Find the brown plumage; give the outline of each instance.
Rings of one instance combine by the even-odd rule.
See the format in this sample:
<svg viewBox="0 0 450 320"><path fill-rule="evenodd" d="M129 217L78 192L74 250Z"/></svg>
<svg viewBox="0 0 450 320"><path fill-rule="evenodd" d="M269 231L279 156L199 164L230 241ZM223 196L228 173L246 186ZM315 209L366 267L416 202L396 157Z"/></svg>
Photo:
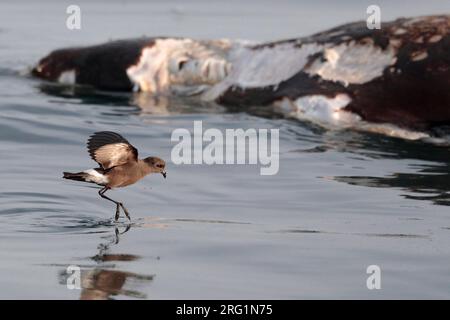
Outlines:
<svg viewBox="0 0 450 320"><path fill-rule="evenodd" d="M135 183L150 173L161 173L166 179L165 164L164 160L157 157L149 157L142 159L138 159L138 150L119 134L109 131L95 132L88 140L87 145L89 154L93 160L97 162L101 167L76 173L64 172L63 178L93 183L104 187L99 192L100 196L116 204L116 212L115 219L119 219L120 209L121 207L130 220L129 213L121 202L115 201L104 195L105 192L113 188L124 187Z"/></svg>
<svg viewBox="0 0 450 320"><path fill-rule="evenodd" d="M136 162L138 159L138 152L136 148L132 146L129 142L120 135L116 133L107 131L97 132L89 138L87 143L88 151L92 159L98 163L104 170L117 166L123 165L132 162Z"/></svg>

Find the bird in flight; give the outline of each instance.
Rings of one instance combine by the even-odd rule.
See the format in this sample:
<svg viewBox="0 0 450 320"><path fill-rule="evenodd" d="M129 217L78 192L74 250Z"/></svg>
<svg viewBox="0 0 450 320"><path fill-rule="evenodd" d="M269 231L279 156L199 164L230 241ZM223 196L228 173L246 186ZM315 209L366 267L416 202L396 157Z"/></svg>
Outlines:
<svg viewBox="0 0 450 320"><path fill-rule="evenodd" d="M138 150L119 134L109 131L95 132L88 140L87 146L90 157L99 164L98 168L91 169L77 173L63 172L63 178L73 180L94 183L103 187L98 193L101 197L110 201L116 204L116 209L115 220L118 221L121 207L127 217L130 221L130 214L121 202L116 201L106 196L105 192L113 188L124 187L135 183L150 173L161 173L166 179L165 161L157 157L149 157L142 159L138 159Z"/></svg>

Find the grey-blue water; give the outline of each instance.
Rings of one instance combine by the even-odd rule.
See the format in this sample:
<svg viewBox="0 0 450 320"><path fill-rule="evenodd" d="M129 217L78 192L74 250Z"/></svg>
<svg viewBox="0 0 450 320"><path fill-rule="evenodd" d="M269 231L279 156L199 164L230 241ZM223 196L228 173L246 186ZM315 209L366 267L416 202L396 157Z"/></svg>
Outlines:
<svg viewBox="0 0 450 320"><path fill-rule="evenodd" d="M50 84L28 77L25 71L50 50L63 46L91 44L119 38L159 35L266 40L303 36L345 22L364 19L369 1L346 1L339 5L318 1L284 1L273 3L266 1L202 1L155 2L99 1L16 1L0 5L0 298L54 299L129 298L161 299L242 298L294 299L299 298L450 298L450 152L448 148L418 141L409 141L352 131L326 131L306 122L282 119L260 108L239 111L177 99L157 107L148 97L129 94L110 94ZM280 128L280 170L276 176L261 176L257 165L174 165L170 160L172 131L176 128L192 128L194 120L201 120L206 128ZM61 179L61 172L83 170L95 166L85 150L85 141L93 131L109 130L121 132L145 155L158 155L168 161L168 178L151 176L131 187L110 192L111 197L123 200L132 214L133 222L128 230L126 220L113 224L114 206L99 198L94 186ZM436 0L408 2L377 1L382 9L382 20L396 17L450 12L450 3ZM66 7L74 2L82 8L82 30L71 31L65 27ZM68 290L66 268L70 265L81 266L82 290ZM381 290L368 290L366 267L377 264L381 269Z"/></svg>

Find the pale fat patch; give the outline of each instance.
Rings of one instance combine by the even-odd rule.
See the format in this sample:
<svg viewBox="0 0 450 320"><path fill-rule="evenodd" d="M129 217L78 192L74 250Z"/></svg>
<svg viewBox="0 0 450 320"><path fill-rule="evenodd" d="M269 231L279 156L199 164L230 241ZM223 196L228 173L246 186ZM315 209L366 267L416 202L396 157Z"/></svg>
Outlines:
<svg viewBox="0 0 450 320"><path fill-rule="evenodd" d="M423 132L400 128L394 125L386 123L381 124L369 123L365 121L361 121L355 128L355 129L369 132L381 134L393 137L400 138L408 140L412 140L427 139L431 138L429 134Z"/></svg>
<svg viewBox="0 0 450 320"><path fill-rule="evenodd" d="M230 62L232 66L231 71L227 77L222 81L203 94L202 98L211 101L217 98L231 87L236 86L244 89L253 88L260 88L270 86L275 86L274 89L282 82L289 79L302 70L308 62L310 56L323 50L325 45L313 43L300 45L297 41L288 43L276 44L272 46L266 46L255 48L248 46L235 47L230 53Z"/></svg>
<svg viewBox="0 0 450 320"><path fill-rule="evenodd" d="M109 182L108 178L104 175L98 172L98 171L94 169L90 169L83 172L88 174L88 176L86 179L87 182L94 182L98 184L106 184Z"/></svg>
<svg viewBox="0 0 450 320"><path fill-rule="evenodd" d="M384 50L377 46L370 44L360 44L353 41L347 43L343 43L336 46L329 47L324 50L324 54L325 62L320 58L316 59L305 71L312 76L318 75L323 79L336 82L340 82L347 86L349 84L362 84L370 81L378 77L382 76L384 69L396 63L396 52L393 47L389 46Z"/></svg>
<svg viewBox="0 0 450 320"><path fill-rule="evenodd" d="M220 81L226 77L231 67L228 61L228 54L234 44L228 40L197 41L190 39L157 39L153 45L144 49L138 63L132 66L127 69L127 74L132 82L143 91L155 94L170 94L172 90L178 93L190 93L200 91Z"/></svg>
<svg viewBox="0 0 450 320"><path fill-rule="evenodd" d="M73 70L68 70L61 72L61 73L58 78L58 82L65 84L74 85L76 82L76 75L75 70L71 69Z"/></svg>
<svg viewBox="0 0 450 320"><path fill-rule="evenodd" d="M324 44L310 43L306 44L292 43L285 43L254 49L247 46L237 48L230 53L230 61L232 65L230 74L222 81L203 94L202 98L206 100L215 100L230 88L235 86L245 89L272 86L276 89L278 84L289 79L299 72L304 71L311 76L319 75L323 79L342 83L347 86L349 84L362 84L381 76L386 67L393 65L396 61L396 51L393 45L384 50L370 42L362 44L353 41L336 45L329 43ZM313 55L322 52L326 61L322 61L321 57L315 60L308 66L309 61Z"/></svg>
<svg viewBox="0 0 450 320"><path fill-rule="evenodd" d="M364 121L356 114L343 110L351 101L351 98L346 94L341 93L332 98L321 95L314 95L301 97L293 101L286 98L278 105L281 111L291 116L303 120L307 120L322 126L328 129L341 129L350 128L358 130L411 140L425 139L430 138L429 134L422 132L405 129L403 129L391 124L381 124L371 123Z"/></svg>
<svg viewBox="0 0 450 320"><path fill-rule="evenodd" d="M337 94L335 97L331 98L321 95L313 95L301 97L295 100L294 104L296 117L309 120L320 124L340 126L351 126L361 120L359 116L350 112L345 111L342 109L351 102L351 98L346 94Z"/></svg>
<svg viewBox="0 0 450 320"><path fill-rule="evenodd" d="M256 49L244 47L233 52L231 59L233 66L232 71L226 80L242 88L257 88L275 85L292 77L304 68L310 56L323 50L323 45L312 43L299 46L297 43L285 43L272 46L269 46Z"/></svg>

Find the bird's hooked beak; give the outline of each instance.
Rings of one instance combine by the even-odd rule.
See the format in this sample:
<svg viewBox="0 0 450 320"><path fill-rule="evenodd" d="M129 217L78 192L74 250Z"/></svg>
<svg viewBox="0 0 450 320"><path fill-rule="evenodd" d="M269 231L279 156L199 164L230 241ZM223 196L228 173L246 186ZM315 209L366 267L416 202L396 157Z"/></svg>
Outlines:
<svg viewBox="0 0 450 320"><path fill-rule="evenodd" d="M166 175L167 175L166 171L162 171L161 173L166 180Z"/></svg>

